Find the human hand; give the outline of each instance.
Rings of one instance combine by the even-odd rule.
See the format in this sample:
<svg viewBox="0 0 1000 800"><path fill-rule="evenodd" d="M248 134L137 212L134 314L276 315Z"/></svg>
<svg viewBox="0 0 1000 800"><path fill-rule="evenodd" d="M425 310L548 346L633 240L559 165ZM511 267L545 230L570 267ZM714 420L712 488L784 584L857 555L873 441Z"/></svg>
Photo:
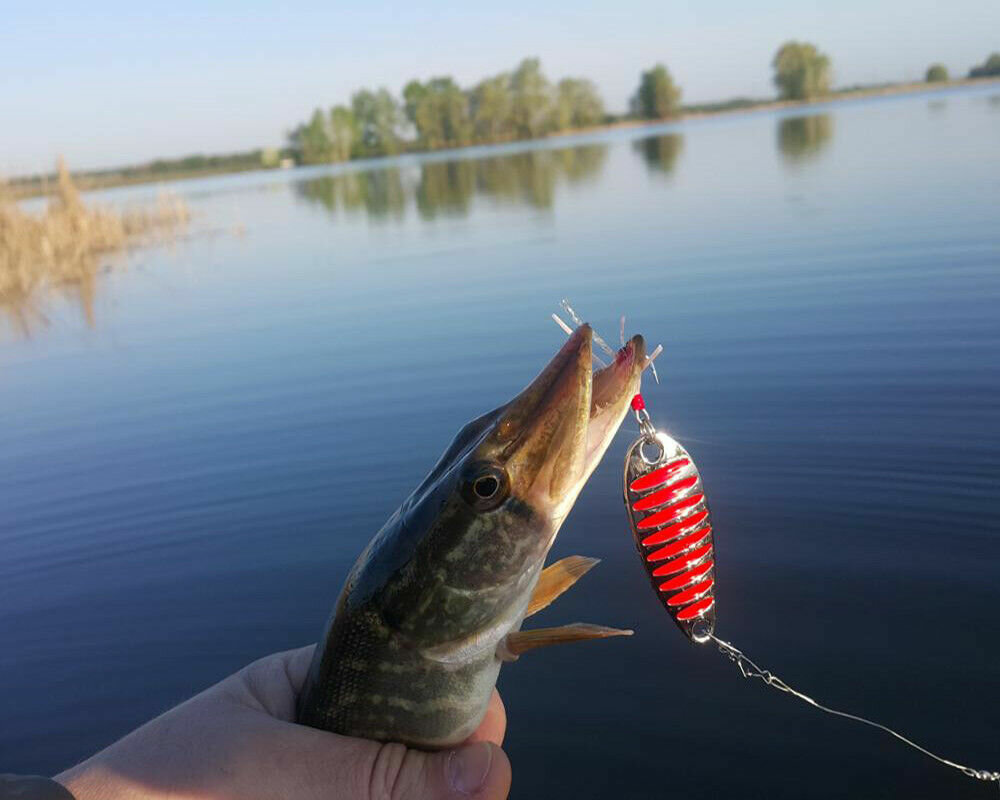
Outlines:
<svg viewBox="0 0 1000 800"><path fill-rule="evenodd" d="M155 800L159 798L254 799L395 800L400 797L415 800L500 800L507 797L511 779L511 766L501 747L507 720L499 695L495 690L483 723L461 748L429 754L402 746L349 737L294 724L295 702L307 673L314 646L264 657L187 701L152 720L84 762L55 777L80 800Z"/></svg>

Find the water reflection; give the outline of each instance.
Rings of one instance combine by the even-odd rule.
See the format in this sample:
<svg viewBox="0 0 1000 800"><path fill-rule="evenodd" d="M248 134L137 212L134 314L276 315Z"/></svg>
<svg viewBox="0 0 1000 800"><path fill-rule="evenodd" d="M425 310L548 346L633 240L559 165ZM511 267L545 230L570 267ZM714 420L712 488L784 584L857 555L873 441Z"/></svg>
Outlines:
<svg viewBox="0 0 1000 800"><path fill-rule="evenodd" d="M543 209L552 208L559 183L574 184L599 176L607 155L607 144L592 144L583 146L553 150L535 150L509 155L488 157L474 160L430 161L421 163L416 180L409 180L401 167L393 167L325 176L295 184L295 192L306 201L319 203L334 213L364 211L372 220L402 219L408 204L413 203L422 218L431 219L444 215L464 215L469 213L474 197L478 196Z"/></svg>
<svg viewBox="0 0 1000 800"><path fill-rule="evenodd" d="M40 210L30 202L23 206L8 194L4 185L0 182L0 320L18 337L27 337L50 321L46 311L50 297L62 299L77 307L88 327L94 327L96 285L99 272L110 270L109 262L124 257L135 247L172 240L189 220L188 206L178 198L160 194L155 205L132 208L104 207L82 196L62 159L58 161L56 189Z"/></svg>
<svg viewBox="0 0 1000 800"><path fill-rule="evenodd" d="M684 141L682 135L674 133L646 138L638 140L633 143L633 148L641 154L649 170L656 173L669 174L673 172L678 158L683 149Z"/></svg>
<svg viewBox="0 0 1000 800"><path fill-rule="evenodd" d="M0 332L0 341L5 337L1 333L8 333L15 339L28 339L49 326L53 316L61 317L61 308L71 308L89 329L96 328L96 316L95 309L99 282L103 276L126 263L125 258L111 258L107 261L85 256L74 263L72 275L52 284L43 281L11 282L0 282Z"/></svg>
<svg viewBox="0 0 1000 800"><path fill-rule="evenodd" d="M300 182L295 185L296 191L308 201L319 203L333 213L341 210L349 212L365 211L369 217L378 220L389 218L402 219L406 204L406 194L400 170L397 166L361 172L352 172Z"/></svg>
<svg viewBox="0 0 1000 800"><path fill-rule="evenodd" d="M16 338L30 338L35 332L48 326L50 319L43 306L52 298L42 296L43 292L21 287L16 287L0 292L0 318L6 323L5 327ZM83 319L89 328L93 328L95 323L94 304L96 289L96 273L89 270L81 276L77 283L64 285L52 292L56 294L63 294L70 305L77 306Z"/></svg>
<svg viewBox="0 0 1000 800"><path fill-rule="evenodd" d="M422 217L430 219L442 214L464 215L468 212L471 198L475 191L476 183L476 164L470 161L450 161L423 165L419 182L416 192L416 205Z"/></svg>
<svg viewBox="0 0 1000 800"><path fill-rule="evenodd" d="M777 138L780 152L787 162L796 163L811 159L822 153L829 144L833 133L833 120L831 114L816 114L814 115L784 118L778 121Z"/></svg>

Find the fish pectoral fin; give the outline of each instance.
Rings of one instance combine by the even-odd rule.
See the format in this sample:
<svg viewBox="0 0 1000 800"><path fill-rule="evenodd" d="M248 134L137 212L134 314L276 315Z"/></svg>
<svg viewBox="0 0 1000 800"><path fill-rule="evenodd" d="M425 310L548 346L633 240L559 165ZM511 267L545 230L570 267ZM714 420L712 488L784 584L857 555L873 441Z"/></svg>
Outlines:
<svg viewBox="0 0 1000 800"><path fill-rule="evenodd" d="M531 616L549 605L599 562L599 559L575 555L561 559L551 564L542 571L524 616Z"/></svg>
<svg viewBox="0 0 1000 800"><path fill-rule="evenodd" d="M509 633L502 639L497 647L497 657L504 661L515 661L520 655L530 650L557 644L618 636L631 636L634 631L584 623L573 623L568 625L525 631L517 631Z"/></svg>

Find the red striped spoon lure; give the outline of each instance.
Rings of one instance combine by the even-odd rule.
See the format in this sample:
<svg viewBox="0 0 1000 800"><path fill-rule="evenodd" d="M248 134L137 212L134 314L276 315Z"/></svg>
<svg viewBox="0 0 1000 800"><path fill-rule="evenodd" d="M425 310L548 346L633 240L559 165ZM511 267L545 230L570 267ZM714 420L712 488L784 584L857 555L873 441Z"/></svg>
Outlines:
<svg viewBox="0 0 1000 800"><path fill-rule="evenodd" d="M656 430L652 425L641 393L632 399L632 409L640 426L640 436L629 449L625 458L624 499L635 543L657 595L682 632L694 642L705 643L715 631L715 566L712 527L703 484L696 466L685 448L667 434Z"/></svg>

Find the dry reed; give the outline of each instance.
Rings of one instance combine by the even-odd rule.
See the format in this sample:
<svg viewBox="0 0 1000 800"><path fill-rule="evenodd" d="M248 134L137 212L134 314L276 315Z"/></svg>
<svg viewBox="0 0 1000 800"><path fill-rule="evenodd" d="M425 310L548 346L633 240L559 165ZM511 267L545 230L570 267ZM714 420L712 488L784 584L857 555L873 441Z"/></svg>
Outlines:
<svg viewBox="0 0 1000 800"><path fill-rule="evenodd" d="M103 256L123 253L133 246L171 237L188 221L189 213L184 203L175 197L162 195L154 206L121 211L85 204L61 158L58 162L58 184L56 194L41 214L32 214L22 209L0 183L0 306L17 330L27 334L36 320L46 320L39 306L39 294L48 288L68 289L79 293L88 322L93 323L92 299L99 259Z"/></svg>

